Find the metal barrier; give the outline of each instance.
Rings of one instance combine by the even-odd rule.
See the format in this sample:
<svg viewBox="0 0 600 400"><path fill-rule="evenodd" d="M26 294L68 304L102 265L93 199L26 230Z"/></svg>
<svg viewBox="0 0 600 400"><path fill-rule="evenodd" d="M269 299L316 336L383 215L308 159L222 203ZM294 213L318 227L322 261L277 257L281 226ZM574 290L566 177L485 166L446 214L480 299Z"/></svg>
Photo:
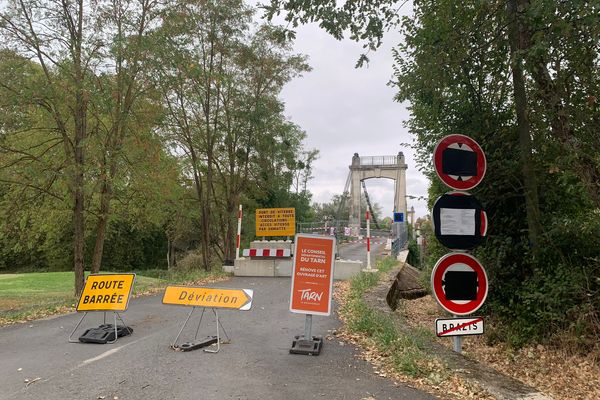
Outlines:
<svg viewBox="0 0 600 400"><path fill-rule="evenodd" d="M392 245L392 254L395 258L399 253L402 250L407 246L408 238L408 231L406 223L400 222L395 222L392 227L393 238Z"/></svg>
<svg viewBox="0 0 600 400"><path fill-rule="evenodd" d="M336 221L318 222L304 222L296 224L296 229L297 233L304 233L311 234L343 236L346 228L348 227L348 221L340 220L334 220Z"/></svg>

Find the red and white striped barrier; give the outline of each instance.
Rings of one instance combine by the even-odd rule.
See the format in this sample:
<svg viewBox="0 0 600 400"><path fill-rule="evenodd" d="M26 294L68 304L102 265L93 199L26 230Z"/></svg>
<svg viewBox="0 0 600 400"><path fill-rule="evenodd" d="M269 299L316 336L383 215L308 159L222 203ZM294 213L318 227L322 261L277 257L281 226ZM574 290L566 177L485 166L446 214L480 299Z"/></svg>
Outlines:
<svg viewBox="0 0 600 400"><path fill-rule="evenodd" d="M368 210L366 213L367 239L367 270L371 270L370 249L371 244L370 227L370 214Z"/></svg>
<svg viewBox="0 0 600 400"><path fill-rule="evenodd" d="M242 206L240 203L238 213L237 227L236 246L236 259L237 259L241 258L239 257L241 238L241 232L242 212Z"/></svg>
<svg viewBox="0 0 600 400"><path fill-rule="evenodd" d="M243 249L243 257L290 257L291 253L290 249L263 248L265 249Z"/></svg>

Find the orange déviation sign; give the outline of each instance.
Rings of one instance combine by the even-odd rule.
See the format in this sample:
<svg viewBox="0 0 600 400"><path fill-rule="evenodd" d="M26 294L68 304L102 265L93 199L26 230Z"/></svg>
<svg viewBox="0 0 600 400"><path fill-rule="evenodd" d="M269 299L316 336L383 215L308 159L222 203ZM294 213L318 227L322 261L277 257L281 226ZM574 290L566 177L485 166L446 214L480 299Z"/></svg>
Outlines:
<svg viewBox="0 0 600 400"><path fill-rule="evenodd" d="M186 286L167 286L162 299L163 304L180 305L186 306L216 308L222 308L242 310L249 310L252 304L253 290L249 289L235 289L213 288Z"/></svg>
<svg viewBox="0 0 600 400"><path fill-rule="evenodd" d="M78 311L124 311L127 309L135 278L135 274L130 273L128 274L91 274L87 278L76 309Z"/></svg>
<svg viewBox="0 0 600 400"><path fill-rule="evenodd" d="M295 246L291 294L290 311L296 313L322 315L330 315L333 278L335 238L331 237L297 234L295 240Z"/></svg>

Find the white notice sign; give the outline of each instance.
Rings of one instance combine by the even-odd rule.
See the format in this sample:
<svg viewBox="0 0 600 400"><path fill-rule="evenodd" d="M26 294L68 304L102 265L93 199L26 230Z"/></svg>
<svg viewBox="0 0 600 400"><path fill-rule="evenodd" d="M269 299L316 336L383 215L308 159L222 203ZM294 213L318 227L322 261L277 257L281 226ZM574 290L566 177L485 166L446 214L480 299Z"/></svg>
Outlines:
<svg viewBox="0 0 600 400"><path fill-rule="evenodd" d="M475 235L475 209L466 209L440 208L440 231L441 235Z"/></svg>
<svg viewBox="0 0 600 400"><path fill-rule="evenodd" d="M480 335L484 333L484 321L482 317L471 317L467 318L441 319L436 319L436 333L438 337L471 335Z"/></svg>

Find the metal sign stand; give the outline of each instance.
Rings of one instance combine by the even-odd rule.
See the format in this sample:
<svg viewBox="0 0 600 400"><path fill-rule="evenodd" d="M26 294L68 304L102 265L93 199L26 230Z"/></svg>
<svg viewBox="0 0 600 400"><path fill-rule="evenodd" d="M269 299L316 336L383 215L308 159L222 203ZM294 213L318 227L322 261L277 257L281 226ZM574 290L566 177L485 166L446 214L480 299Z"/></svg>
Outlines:
<svg viewBox="0 0 600 400"><path fill-rule="evenodd" d="M114 320L114 340L110 340L98 342L98 343L102 343L111 344L116 342L119 336L124 336L131 334L134 331L129 327L127 326L119 313L113 310ZM73 343L86 342L86 340L79 340L81 339L74 340L73 336L83 321L86 316L87 316L88 312L86 311L73 330L69 336L68 341L69 343ZM106 318L107 311L103 311L103 324L99 328L94 329L100 329L103 327L107 327ZM123 332L119 335L117 321L117 317L123 325ZM88 331L81 336L85 336L89 330ZM105 329L101 329L105 332L108 331ZM91 340L92 343L96 341Z"/></svg>
<svg viewBox="0 0 600 400"><path fill-rule="evenodd" d="M214 308L211 308L216 320L216 336L208 336L203 340L198 341L197 338L206 308L202 306L202 311L196 330L193 341L189 342L185 342L178 345L177 342L180 336L185 328L193 313L197 307L193 306L188 314L176 337L170 347L175 350L188 351L194 350L212 345L216 343L217 347L216 350L204 349L205 352L212 353L218 353L220 349L221 340L219 326L225 335L226 339L223 343L227 343L231 340L219 319L218 310Z"/></svg>
<svg viewBox="0 0 600 400"><path fill-rule="evenodd" d="M306 314L304 331L304 335L296 335L293 341L292 348L289 350L290 354L317 355L319 355L323 344L323 338L320 336L312 336L311 329L312 331L312 314Z"/></svg>
<svg viewBox="0 0 600 400"><path fill-rule="evenodd" d="M462 336L454 336L454 339L453 350L458 353L461 354L462 350Z"/></svg>
<svg viewBox="0 0 600 400"><path fill-rule="evenodd" d="M456 352L460 354L462 353L462 336L454 336L453 339L453 348L454 352ZM454 318L457 318L458 316L453 314Z"/></svg>

